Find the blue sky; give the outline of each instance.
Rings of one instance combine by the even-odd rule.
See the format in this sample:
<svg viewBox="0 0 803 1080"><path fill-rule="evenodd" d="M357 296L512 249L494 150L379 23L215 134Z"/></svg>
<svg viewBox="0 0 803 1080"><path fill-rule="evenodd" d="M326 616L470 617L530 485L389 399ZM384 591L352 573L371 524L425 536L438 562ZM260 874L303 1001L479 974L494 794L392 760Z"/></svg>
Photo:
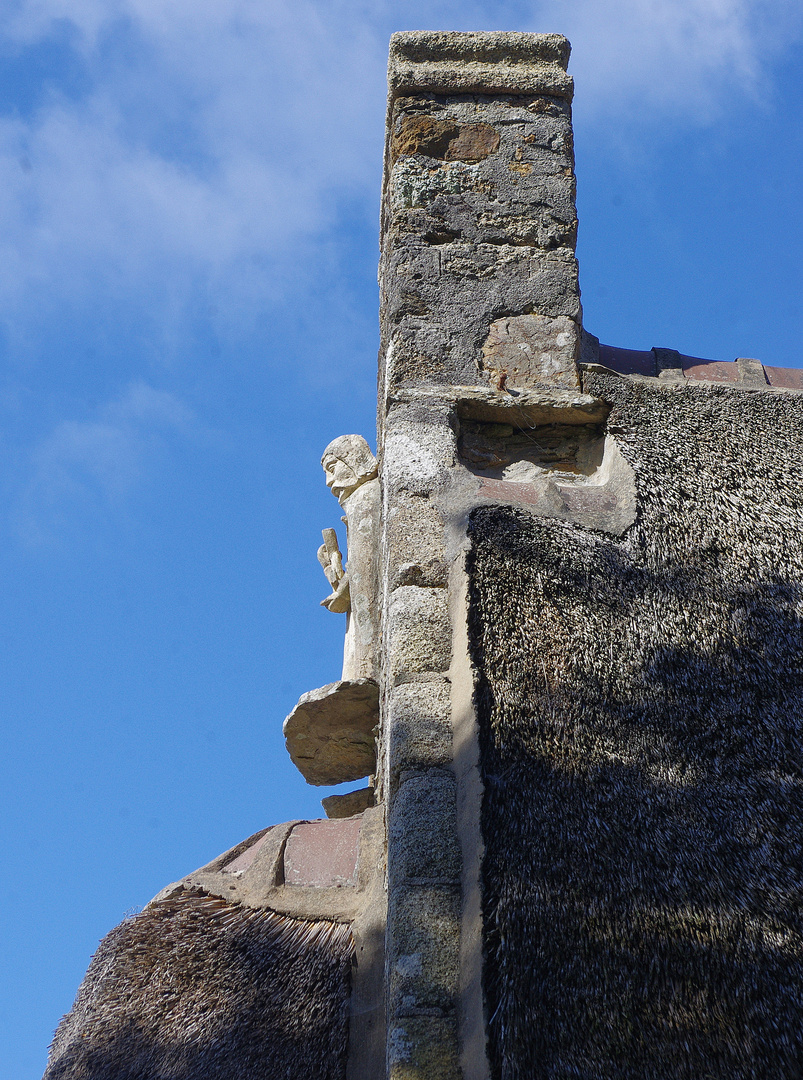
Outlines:
<svg viewBox="0 0 803 1080"><path fill-rule="evenodd" d="M0 577L0 697L7 766L2 791L3 955L9 967L0 996L1 1077L35 1080L44 1068L47 1044L102 934L164 886L269 823L320 814L321 791L307 787L284 753L280 723L302 693L339 677L343 621L318 606L328 589L315 557L322 527L339 524L339 507L324 486L318 458L329 439L346 432L374 434L378 217L388 36L400 28L562 31L573 43L581 280L587 328L609 344L646 349L656 345L718 360L750 355L780 366L799 366L803 318L801 167L803 159L803 17L797 3L750 0L559 0L496 3L329 0L4 0L0 5Z"/></svg>

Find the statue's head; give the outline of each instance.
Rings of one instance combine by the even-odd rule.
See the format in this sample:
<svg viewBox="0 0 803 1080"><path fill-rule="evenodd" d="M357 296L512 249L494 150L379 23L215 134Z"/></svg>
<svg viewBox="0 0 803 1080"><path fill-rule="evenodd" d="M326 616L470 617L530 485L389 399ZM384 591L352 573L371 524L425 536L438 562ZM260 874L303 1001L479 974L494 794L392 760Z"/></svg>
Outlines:
<svg viewBox="0 0 803 1080"><path fill-rule="evenodd" d="M360 486L377 476L377 462L366 441L362 436L352 434L339 437L334 440L326 447L321 460L326 476L326 483L341 504L347 498Z"/></svg>

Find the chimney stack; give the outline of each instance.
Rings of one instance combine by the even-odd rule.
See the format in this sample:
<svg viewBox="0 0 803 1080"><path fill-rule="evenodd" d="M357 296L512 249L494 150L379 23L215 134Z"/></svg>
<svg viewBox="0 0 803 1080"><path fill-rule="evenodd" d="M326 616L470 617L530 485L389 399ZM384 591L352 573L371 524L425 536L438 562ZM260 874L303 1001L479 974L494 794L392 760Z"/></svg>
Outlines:
<svg viewBox="0 0 803 1080"><path fill-rule="evenodd" d="M462 420L503 421L518 401L546 416L552 409L587 405L578 380L582 312L575 255L576 221L568 41L557 34L404 32L391 38L381 244L381 337L378 433L382 484L383 682L378 788L389 809L388 872L388 1063L390 1080L483 1080L487 1075L480 980L479 867L479 786L471 672L466 641L464 551L471 477L458 463L456 438Z"/></svg>

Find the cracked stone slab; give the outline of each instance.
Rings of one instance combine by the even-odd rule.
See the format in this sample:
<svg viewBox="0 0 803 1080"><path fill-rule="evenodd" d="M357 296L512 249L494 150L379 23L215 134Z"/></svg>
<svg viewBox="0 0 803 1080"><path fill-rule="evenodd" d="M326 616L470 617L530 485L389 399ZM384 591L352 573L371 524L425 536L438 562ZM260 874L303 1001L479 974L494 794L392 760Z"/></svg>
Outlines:
<svg viewBox="0 0 803 1080"><path fill-rule="evenodd" d="M545 384L568 390L581 391L577 364L580 348L580 327L566 316L551 317L533 314L498 319L492 322L488 336L482 350L483 356L482 366L497 382L503 378L513 385L524 388L538 387Z"/></svg>
<svg viewBox="0 0 803 1080"><path fill-rule="evenodd" d="M376 768L375 729L379 721L379 687L371 678L332 683L304 694L284 722L283 730L289 755L308 783L319 787L357 780L374 773Z"/></svg>

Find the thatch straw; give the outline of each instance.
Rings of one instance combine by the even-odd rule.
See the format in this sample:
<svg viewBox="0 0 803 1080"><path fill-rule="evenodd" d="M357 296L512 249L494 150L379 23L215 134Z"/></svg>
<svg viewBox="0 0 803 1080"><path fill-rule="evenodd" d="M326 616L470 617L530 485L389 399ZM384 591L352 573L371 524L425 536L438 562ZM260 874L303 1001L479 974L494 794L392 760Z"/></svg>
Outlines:
<svg viewBox="0 0 803 1080"><path fill-rule="evenodd" d="M670 388L597 375L590 390L614 403L610 424L638 477L640 517L622 540L507 508L478 509L470 522L470 636L476 667L483 781L485 988L492 1069L495 1080L693 1080L801 1077L803 1071L803 396L696 387Z"/></svg>
<svg viewBox="0 0 803 1080"><path fill-rule="evenodd" d="M62 1020L53 1043L45 1080L289 1080L341 1080L345 1077L352 940L348 925L323 921L311 922L284 917L271 911L232 904L195 890L150 905L140 914L123 922L104 939L93 959L71 1012Z"/></svg>

